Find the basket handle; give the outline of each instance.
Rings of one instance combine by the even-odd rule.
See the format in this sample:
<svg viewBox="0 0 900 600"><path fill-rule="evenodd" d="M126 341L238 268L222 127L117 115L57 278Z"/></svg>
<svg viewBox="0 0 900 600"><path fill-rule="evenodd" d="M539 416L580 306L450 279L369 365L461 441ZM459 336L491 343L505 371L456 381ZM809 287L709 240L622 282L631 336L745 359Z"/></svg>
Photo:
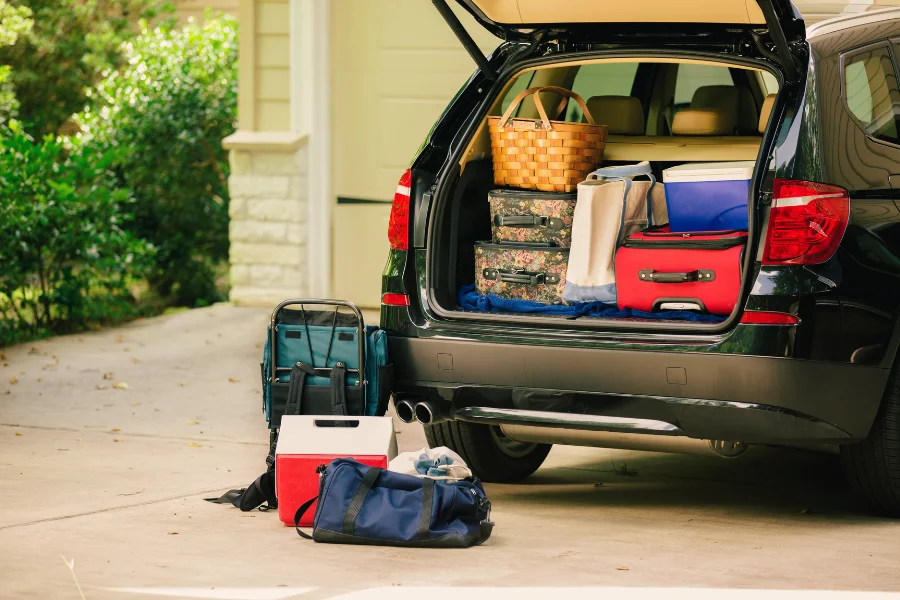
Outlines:
<svg viewBox="0 0 900 600"><path fill-rule="evenodd" d="M503 128L524 98L534 94L536 95L534 101L542 121L545 130L551 131L552 127L539 96L539 92L549 91L575 100L581 109L588 124L592 125L596 124L583 99L577 94L567 89L556 86L543 86L545 87L531 88L522 91L515 97L510 105L502 116L498 126ZM561 111L565 100L563 100L560 105L558 111Z"/></svg>

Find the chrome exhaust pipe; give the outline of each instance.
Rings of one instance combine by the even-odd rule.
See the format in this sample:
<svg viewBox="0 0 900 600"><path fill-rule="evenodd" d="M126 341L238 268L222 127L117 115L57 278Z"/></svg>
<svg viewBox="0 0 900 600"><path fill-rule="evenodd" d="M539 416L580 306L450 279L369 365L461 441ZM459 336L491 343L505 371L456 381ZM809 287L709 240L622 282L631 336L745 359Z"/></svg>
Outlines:
<svg viewBox="0 0 900 600"><path fill-rule="evenodd" d="M415 419L415 409L413 403L408 400L402 400L395 403L395 411L398 418L404 423L412 423Z"/></svg>
<svg viewBox="0 0 900 600"><path fill-rule="evenodd" d="M537 427L529 425L509 424L502 424L499 429L508 437L518 442L560 444L618 449L710 456L722 458L734 458L743 454L748 449L745 443L689 438L682 435L659 435L639 433L582 430L559 428Z"/></svg>
<svg viewBox="0 0 900 600"><path fill-rule="evenodd" d="M414 416L419 422L426 425L439 423L445 420L445 418L431 403L426 401L417 403L414 408Z"/></svg>

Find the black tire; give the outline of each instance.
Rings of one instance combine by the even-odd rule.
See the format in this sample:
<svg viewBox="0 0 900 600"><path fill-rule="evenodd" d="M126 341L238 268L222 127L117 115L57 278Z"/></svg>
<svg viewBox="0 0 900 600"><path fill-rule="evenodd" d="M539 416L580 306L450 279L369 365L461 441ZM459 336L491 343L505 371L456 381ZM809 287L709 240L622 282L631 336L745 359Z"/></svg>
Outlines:
<svg viewBox="0 0 900 600"><path fill-rule="evenodd" d="M503 435L497 427L460 421L451 421L430 425L424 425L425 435L430 447L446 446L460 455L478 478L486 482L509 483L521 481L535 472L546 458L551 448L549 444L517 444L515 453L503 447Z"/></svg>
<svg viewBox="0 0 900 600"><path fill-rule="evenodd" d="M891 375L877 416L868 436L864 441L841 447L841 457L845 472L857 494L869 507L876 514L893 517L900 517L900 369L895 368Z"/></svg>

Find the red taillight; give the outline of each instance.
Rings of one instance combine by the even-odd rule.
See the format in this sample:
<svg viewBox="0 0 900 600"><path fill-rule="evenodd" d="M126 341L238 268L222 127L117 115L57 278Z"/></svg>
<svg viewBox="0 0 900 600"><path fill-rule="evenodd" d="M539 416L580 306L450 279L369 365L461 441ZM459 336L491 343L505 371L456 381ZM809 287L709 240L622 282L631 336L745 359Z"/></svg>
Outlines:
<svg viewBox="0 0 900 600"><path fill-rule="evenodd" d="M410 192L411 188L411 170L407 169L400 178L394 197L389 220L388 237L391 249L408 250Z"/></svg>
<svg viewBox="0 0 900 600"><path fill-rule="evenodd" d="M390 306L410 306L410 299L408 295L396 293L385 293L382 297L382 304Z"/></svg>
<svg viewBox="0 0 900 600"><path fill-rule="evenodd" d="M743 313L739 323L746 324L769 325L796 325L800 322L796 316L785 313L769 311L762 311L748 310Z"/></svg>
<svg viewBox="0 0 900 600"><path fill-rule="evenodd" d="M775 179L773 189L773 199L762 263L769 265L802 264L817 264L823 262L834 256L848 225L850 204L848 192L844 188L813 182Z"/></svg>

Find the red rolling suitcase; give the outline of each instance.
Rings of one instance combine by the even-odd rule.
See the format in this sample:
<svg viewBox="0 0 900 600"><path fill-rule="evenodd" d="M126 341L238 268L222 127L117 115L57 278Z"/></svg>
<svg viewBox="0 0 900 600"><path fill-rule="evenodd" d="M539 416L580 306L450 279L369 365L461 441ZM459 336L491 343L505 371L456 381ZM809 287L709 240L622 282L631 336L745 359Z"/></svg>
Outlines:
<svg viewBox="0 0 900 600"><path fill-rule="evenodd" d="M713 232L673 233L665 226L630 235L618 250L615 259L618 308L648 311L667 310L699 310L713 314L726 315L732 312L739 294L743 253L747 238L747 230Z"/></svg>

